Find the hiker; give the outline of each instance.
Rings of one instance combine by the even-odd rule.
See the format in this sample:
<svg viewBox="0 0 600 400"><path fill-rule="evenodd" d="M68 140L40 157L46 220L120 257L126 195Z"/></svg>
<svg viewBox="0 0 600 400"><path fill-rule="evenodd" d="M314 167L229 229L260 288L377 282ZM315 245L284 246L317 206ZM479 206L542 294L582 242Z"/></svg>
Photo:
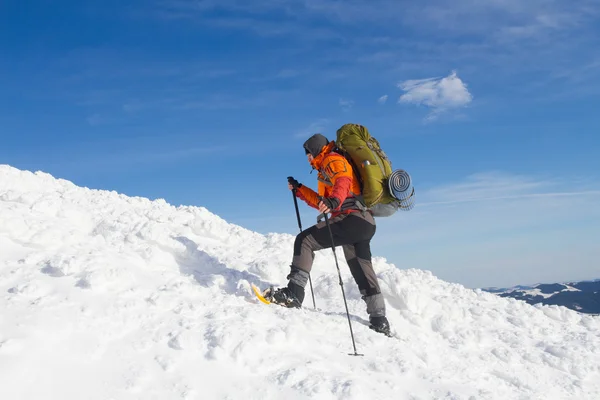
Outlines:
<svg viewBox="0 0 600 400"><path fill-rule="evenodd" d="M295 190L296 196L321 213L331 213L329 221L334 243L341 246L353 277L360 290L369 315L370 327L376 331L389 334L390 326L385 314L385 304L372 263L370 242L376 231L375 219L360 201L360 183L350 164L344 156L334 151L336 144L320 134L314 134L303 145L309 164L318 171L318 193L300 183L292 177L288 177L288 189ZM271 301L287 307L301 307L305 294L305 289L313 263L314 251L332 247L331 237L325 221L321 221L296 236L290 273L287 277L288 285L273 292Z"/></svg>

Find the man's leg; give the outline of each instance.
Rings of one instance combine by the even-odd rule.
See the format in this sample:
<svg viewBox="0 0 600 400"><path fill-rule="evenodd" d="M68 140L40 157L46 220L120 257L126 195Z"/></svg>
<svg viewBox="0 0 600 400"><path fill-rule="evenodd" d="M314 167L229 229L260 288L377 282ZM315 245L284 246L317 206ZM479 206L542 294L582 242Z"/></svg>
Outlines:
<svg viewBox="0 0 600 400"><path fill-rule="evenodd" d="M367 312L370 317L376 317L385 316L385 303L379 285L378 280L372 265L371 256L370 245L369 241L363 241L352 245L347 245L343 247L345 256L351 272L367 305Z"/></svg>
<svg viewBox="0 0 600 400"><path fill-rule="evenodd" d="M315 256L314 252L320 250L332 247L331 237L325 221L322 221L317 224L309 228L297 235L294 245L294 252L290 274L286 277L289 279L288 290L292 292L297 297L301 304L304 297L304 287L306 286ZM374 233L375 228L373 218L369 215L365 218L359 213L354 213L350 215L343 214L329 220L330 227L334 242L336 246L341 246L370 238Z"/></svg>

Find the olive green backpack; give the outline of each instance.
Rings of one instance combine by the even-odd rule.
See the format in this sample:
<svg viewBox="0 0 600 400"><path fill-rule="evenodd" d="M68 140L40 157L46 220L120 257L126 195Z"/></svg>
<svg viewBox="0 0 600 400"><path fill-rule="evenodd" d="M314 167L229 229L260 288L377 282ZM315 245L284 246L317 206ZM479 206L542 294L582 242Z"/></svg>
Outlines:
<svg viewBox="0 0 600 400"><path fill-rule="evenodd" d="M406 172L402 170L393 171L391 162L376 139L370 134L365 126L350 123L342 126L336 132L336 141L337 150L349 160L360 182L364 205L376 216L380 217L393 215L399 209L407 210L412 208L414 191L410 183L410 178ZM398 179L402 180L400 190L396 190L398 186Z"/></svg>

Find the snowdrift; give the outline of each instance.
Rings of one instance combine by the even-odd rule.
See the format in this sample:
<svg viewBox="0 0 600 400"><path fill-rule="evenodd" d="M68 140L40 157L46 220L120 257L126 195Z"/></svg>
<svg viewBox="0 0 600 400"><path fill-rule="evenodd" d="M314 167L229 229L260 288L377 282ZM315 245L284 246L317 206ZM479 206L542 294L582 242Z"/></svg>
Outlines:
<svg viewBox="0 0 600 400"><path fill-rule="evenodd" d="M368 329L364 305L341 256L340 263L358 351L365 356L351 357L352 345L332 251L318 252L312 277L318 311L313 309L309 290L302 310L290 310L258 303L248 288L250 281L260 286L286 284L294 236L285 234L262 235L234 225L200 207L175 207L162 200L129 197L113 192L86 189L43 173L21 171L8 166L0 166L0 399L117 399L470 399L600 399L600 319L555 306L531 306L523 302L441 281L427 271L401 269L377 257L374 262L387 300L388 316L396 337L389 338Z"/></svg>

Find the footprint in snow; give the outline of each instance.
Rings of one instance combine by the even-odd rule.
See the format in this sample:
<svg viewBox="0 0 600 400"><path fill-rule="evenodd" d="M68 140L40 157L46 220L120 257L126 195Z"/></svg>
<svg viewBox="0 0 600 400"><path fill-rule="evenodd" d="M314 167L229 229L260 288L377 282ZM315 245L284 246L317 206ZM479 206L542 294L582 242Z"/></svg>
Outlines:
<svg viewBox="0 0 600 400"><path fill-rule="evenodd" d="M53 266L49 263L46 263L44 267L40 270L43 273L52 277L64 277L65 275L61 269Z"/></svg>

